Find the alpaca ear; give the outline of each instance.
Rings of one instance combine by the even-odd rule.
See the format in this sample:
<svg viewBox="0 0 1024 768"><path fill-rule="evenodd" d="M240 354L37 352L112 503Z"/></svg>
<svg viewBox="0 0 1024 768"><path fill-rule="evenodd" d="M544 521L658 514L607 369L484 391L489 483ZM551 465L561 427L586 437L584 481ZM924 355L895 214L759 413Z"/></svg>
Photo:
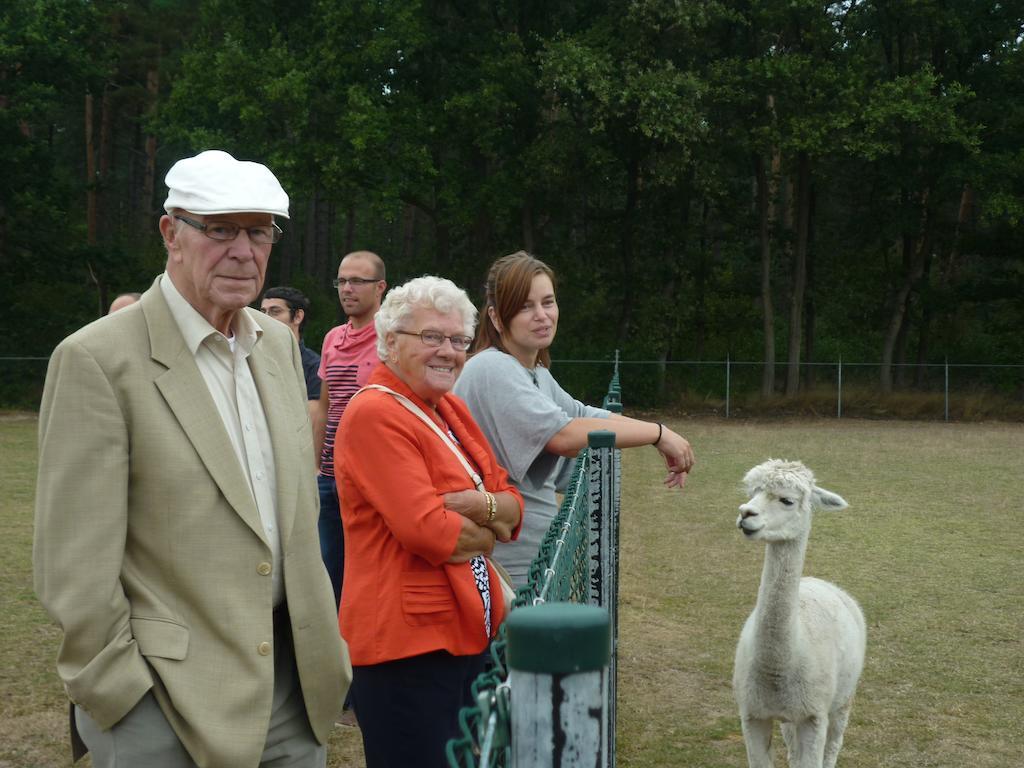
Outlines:
<svg viewBox="0 0 1024 768"><path fill-rule="evenodd" d="M848 504L842 497L826 489L815 486L812 490L812 506L817 509L824 511L839 511L847 508Z"/></svg>

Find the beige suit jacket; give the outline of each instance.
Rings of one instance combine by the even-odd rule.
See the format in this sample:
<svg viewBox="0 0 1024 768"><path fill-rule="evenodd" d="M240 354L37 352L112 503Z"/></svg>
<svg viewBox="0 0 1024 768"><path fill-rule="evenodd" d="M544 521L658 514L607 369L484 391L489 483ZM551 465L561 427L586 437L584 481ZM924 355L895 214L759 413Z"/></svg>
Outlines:
<svg viewBox="0 0 1024 768"><path fill-rule="evenodd" d="M105 729L116 724L150 688L197 765L221 768L258 765L268 728L274 679L271 554L248 482L204 381L156 283L136 305L92 323L64 340L51 357L40 412L34 565L36 594L64 632L57 665L69 697ZM321 560L317 531L318 499L301 361L294 338L285 324L245 309L264 332L248 360L269 424L275 459L284 584L301 687L314 735L325 742L352 677L347 651L339 633L331 586Z"/></svg>

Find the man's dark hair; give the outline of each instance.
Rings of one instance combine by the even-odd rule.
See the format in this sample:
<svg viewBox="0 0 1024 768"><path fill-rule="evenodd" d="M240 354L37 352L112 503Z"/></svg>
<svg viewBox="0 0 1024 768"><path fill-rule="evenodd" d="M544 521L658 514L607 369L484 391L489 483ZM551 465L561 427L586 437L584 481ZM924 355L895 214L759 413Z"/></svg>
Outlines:
<svg viewBox="0 0 1024 768"><path fill-rule="evenodd" d="M295 313L298 309L302 309L304 313L304 317L300 324L299 329L300 336L304 328L309 317L310 301L300 290L287 286L280 286L268 289L263 295L263 299L279 299L285 301L289 308L292 320L294 319Z"/></svg>

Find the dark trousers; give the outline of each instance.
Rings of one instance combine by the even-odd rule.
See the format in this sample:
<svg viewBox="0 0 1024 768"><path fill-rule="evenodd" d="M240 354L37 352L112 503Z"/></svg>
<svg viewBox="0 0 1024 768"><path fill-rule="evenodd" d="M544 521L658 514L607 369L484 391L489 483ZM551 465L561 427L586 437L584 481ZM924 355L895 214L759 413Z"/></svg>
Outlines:
<svg viewBox="0 0 1024 768"><path fill-rule="evenodd" d="M363 742L367 768L448 768L445 751L448 740L459 735L457 714L461 708L472 704L470 684L484 670L486 655L454 656L444 651L431 653L375 665L353 667L352 685Z"/></svg>
<svg viewBox="0 0 1024 768"><path fill-rule="evenodd" d="M340 504L335 478L318 475L317 479L320 505L320 513L318 521L318 527L321 555L331 581L337 608L340 604L344 567L344 545L343 530L340 513Z"/></svg>

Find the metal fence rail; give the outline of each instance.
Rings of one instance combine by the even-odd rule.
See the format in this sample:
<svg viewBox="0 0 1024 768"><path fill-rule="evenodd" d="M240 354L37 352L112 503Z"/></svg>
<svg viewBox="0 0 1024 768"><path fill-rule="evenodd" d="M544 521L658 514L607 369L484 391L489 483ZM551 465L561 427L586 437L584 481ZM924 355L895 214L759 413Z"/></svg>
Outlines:
<svg viewBox="0 0 1024 768"><path fill-rule="evenodd" d="M887 418L924 418L951 421L981 417L1018 420L1024 418L1024 364L964 363L893 363L893 393L883 393L880 383L881 364L841 360L801 363L801 395L814 395L812 413L820 416ZM760 394L764 365L762 361L712 360L620 360L617 351L612 359L555 359L560 384L587 402L604 398L604 408L621 412L620 370L627 375L631 403L636 406L671 409L729 417L753 408L762 413L787 410L788 402L781 394L786 363L775 364L777 396L766 400ZM0 407L37 409L44 381L48 357L0 357ZM607 386L609 370L614 365L611 384ZM911 398L899 400L906 393Z"/></svg>
<svg viewBox="0 0 1024 768"><path fill-rule="evenodd" d="M590 446L579 453L562 503L530 567L528 582L517 591L513 609L550 602L569 602L598 605L608 610L611 617L612 651L605 692L604 752L611 767L615 765L616 620L618 549L618 527L621 474L620 454L610 433L592 433ZM489 649L492 667L472 683L471 692L476 705L461 710L459 720L460 736L447 744L447 761L454 768L512 768L510 700L514 694L509 685L506 627L503 623ZM614 402L621 404L617 366L608 395L614 391Z"/></svg>
<svg viewBox="0 0 1024 768"><path fill-rule="evenodd" d="M925 418L952 421L971 418L983 403L985 417L1020 419L1024 408L1024 364L953 363L893 363L892 392L883 392L880 382L882 366L878 363L842 360L800 363L800 396L812 396L816 414L842 418L850 415L874 418ZM760 361L725 360L616 360L616 365L629 380L630 400L635 405L670 409L680 407L691 413L707 412L727 418L751 406L761 413L787 409L790 400L782 395L787 364L777 362L775 396L766 400L761 394L764 363ZM571 391L597 398L611 361L596 359L559 359L552 362L558 369L560 382ZM927 399L927 407L914 407L916 403Z"/></svg>

